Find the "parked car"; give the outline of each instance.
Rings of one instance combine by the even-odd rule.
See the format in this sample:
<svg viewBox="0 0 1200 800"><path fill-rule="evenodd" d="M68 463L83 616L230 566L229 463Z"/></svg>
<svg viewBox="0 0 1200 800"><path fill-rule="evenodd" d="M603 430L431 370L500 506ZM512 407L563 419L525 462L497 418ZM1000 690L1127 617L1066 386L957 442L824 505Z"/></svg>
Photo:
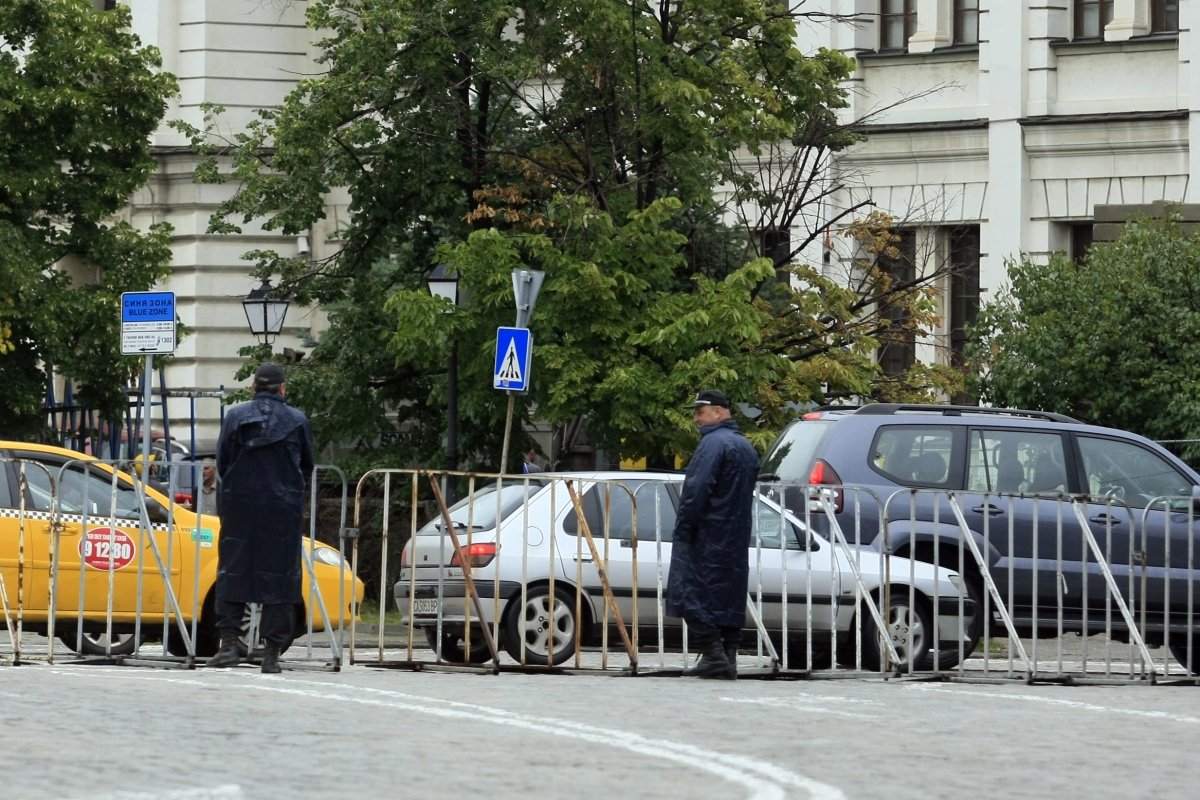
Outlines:
<svg viewBox="0 0 1200 800"><path fill-rule="evenodd" d="M574 653L576 631L588 645L599 639L604 600L601 582L590 548L580 538L581 526L566 483L569 479L579 493L585 520L604 559L604 531L608 531L607 577L625 624L632 623L635 508L636 512L638 626L642 643L657 642L659 576L666 586L682 474L613 472L551 476L526 483L504 483L497 498L495 484L482 487L450 508L450 518L463 547L469 553L471 575L482 599L483 622L489 625L496 619L496 586L498 581L501 644L513 659L532 664L562 663ZM760 573L764 624L772 636L782 642L785 548L790 666L805 663L807 581L811 576L814 664L829 656L829 632L836 619L843 663L854 663L855 614L864 614L864 665L871 670L879 666L882 646L869 614L855 607L855 581L847 554L819 535L809 536L806 550L803 525L772 500L759 496L755 513L758 539L747 551L751 570L747 591L758 596ZM448 660L463 661L466 591L463 570L439 516L428 523L404 547L400 579L393 588L398 607ZM934 596L941 605L940 647L957 647L964 634L956 621L960 600L974 613L956 572L915 564L914 605L909 604L909 562L893 557L888 630L904 666L910 658L908 629L913 629L911 655L920 669L932 645ZM883 585L879 554L864 550L859 566L867 591L878 594ZM477 615L472 611L471 661L489 658ZM664 641L677 642L681 637L681 621L664 617ZM576 615L576 587L581 587L581 615ZM746 645L756 633L748 617ZM443 641L437 639L438 613L442 619ZM555 580L552 598L549 579L552 572Z"/></svg>
<svg viewBox="0 0 1200 800"><path fill-rule="evenodd" d="M1130 585L1141 613L1141 550L1146 565L1146 642L1155 647L1165 640L1183 663L1187 639L1189 497L1200 494L1200 475L1161 446L1129 432L1084 424L1065 416L1045 412L953 406L876 404L860 407L828 407L808 413L785 429L764 458L761 478L804 483L864 487L864 492L845 490L836 517L846 534L876 548L881 545L880 505L896 492L914 487L957 493L966 524L983 553L1003 599L1013 595L1011 611L1019 635L1057 635L1061 597L1063 630L1083 632L1086 596L1087 630L1092 634L1105 631L1107 585L1068 499L1057 497L1074 494L1085 507L1090 530L1106 553L1118 586L1128 600ZM897 496L889 508L888 538L894 554L957 568L960 556L960 527L945 495L916 494L915 506L908 493ZM971 597L978 602L984 590L980 571L967 549L963 574ZM1127 640L1128 628L1114 608L1110 616L1114 637ZM1167 539L1170 543L1171 619L1166 626ZM1184 497L1170 506L1146 507L1159 496ZM803 516L801 492L791 491L787 503ZM982 614L969 632L973 641L982 634ZM813 526L825 530L827 521L817 516ZM954 663L955 654L946 653L947 664Z"/></svg>
<svg viewBox="0 0 1200 800"><path fill-rule="evenodd" d="M25 629L45 633L49 616L51 485L42 463L57 482L61 468L72 461L58 485L59 520L64 526L60 536L55 627L58 638L71 649L76 648L81 565L88 564L84 578L84 654L105 653L109 560L113 565L113 654L122 655L134 651L133 631L136 617L138 560L143 555L142 629L144 637L161 630L162 615L167 604L166 589L152 553L138 554L140 504L131 476L119 471L115 506L116 532L109 536L109 522L112 515L112 467L94 462L91 457L58 447L0 441L0 473L0 564L10 609L16 610L20 524L20 464L10 459L26 459L25 470L25 562L23 619ZM159 553L172 552L171 583L186 624L199 612L196 654L205 657L216 652L218 637L215 625L215 587L220 520L206 514L202 518L176 504L173 529L168 527L168 497L152 485L145 490L146 504ZM311 550L317 582L334 627L338 624L339 572L343 560L338 550L318 542ZM352 596L361 600L365 585L344 568L344 600L349 610ZM304 604L296 606L297 632L307 630L308 578L303 583ZM199 610L195 606L197 536L199 541ZM171 636L165 646L176 654L183 654L182 643ZM325 618L316 608L313 630L325 630ZM87 513L87 532L83 531L85 509Z"/></svg>

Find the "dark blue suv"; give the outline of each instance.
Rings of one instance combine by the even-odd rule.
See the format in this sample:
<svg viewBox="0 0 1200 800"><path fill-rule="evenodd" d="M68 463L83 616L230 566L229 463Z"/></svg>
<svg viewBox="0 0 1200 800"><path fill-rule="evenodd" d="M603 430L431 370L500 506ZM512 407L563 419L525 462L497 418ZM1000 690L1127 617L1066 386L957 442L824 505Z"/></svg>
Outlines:
<svg viewBox="0 0 1200 800"><path fill-rule="evenodd" d="M1095 634L1110 630L1114 639L1127 641L1128 627L1115 607L1095 552L1080 526L1080 508L1121 592L1149 646L1166 644L1183 664L1189 638L1188 605L1200 612L1200 587L1192 585L1193 544L1189 537L1200 491L1200 475L1162 447L1142 437L1122 431L1083 424L1068 417L1044 412L952 406L876 404L860 407L826 407L807 414L786 428L763 459L764 480L855 487L838 493L836 518L846 537L878 547L882 545L881 505L887 505L888 543L893 553L958 570L961 557L970 595L980 604L984 592L981 574L960 535L960 526L946 493L954 492L963 516L1021 636L1055 636L1059 630ZM804 492L785 491L790 509L804 517ZM971 650L983 632L982 613L971 622ZM811 510L813 527L829 531L828 518ZM938 659L943 667L957 663L957 646ZM992 635L1006 635L995 614ZM1200 661L1200 638L1196 638L1193 659ZM934 489L944 493L909 492L905 489ZM1158 497L1184 498L1152 503Z"/></svg>

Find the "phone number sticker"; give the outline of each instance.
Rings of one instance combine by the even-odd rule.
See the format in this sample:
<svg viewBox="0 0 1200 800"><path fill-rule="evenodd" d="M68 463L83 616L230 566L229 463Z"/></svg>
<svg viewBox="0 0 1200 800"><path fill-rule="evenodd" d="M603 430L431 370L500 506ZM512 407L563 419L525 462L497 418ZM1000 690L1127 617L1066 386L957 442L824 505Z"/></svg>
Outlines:
<svg viewBox="0 0 1200 800"><path fill-rule="evenodd" d="M79 548L81 557L86 565L95 569L107 571L123 569L132 563L136 554L136 546L133 539L122 530L100 527L88 531L80 542Z"/></svg>

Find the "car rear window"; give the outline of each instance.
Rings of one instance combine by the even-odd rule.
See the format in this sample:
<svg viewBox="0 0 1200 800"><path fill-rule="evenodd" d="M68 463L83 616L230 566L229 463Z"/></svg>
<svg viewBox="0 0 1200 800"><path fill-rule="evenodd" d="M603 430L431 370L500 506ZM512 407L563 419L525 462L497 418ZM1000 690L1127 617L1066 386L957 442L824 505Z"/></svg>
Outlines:
<svg viewBox="0 0 1200 800"><path fill-rule="evenodd" d="M760 473L766 475L775 475L784 480L807 480L818 452L821 442L835 423L835 420L800 420L791 424L779 437L763 459Z"/></svg>
<svg viewBox="0 0 1200 800"><path fill-rule="evenodd" d="M469 522L475 530L489 530L496 527L497 509L496 486L492 484L476 488L474 495L474 510L470 509L472 497L463 498L448 509L451 521L457 528L466 529ZM508 481L502 487L500 497L500 519L505 519L522 507L527 497L531 497L543 488L541 481L530 481L528 488L522 483ZM423 528L418 531L418 535L436 535L441 533L442 519L440 514L433 517Z"/></svg>
<svg viewBox="0 0 1200 800"><path fill-rule="evenodd" d="M954 432L953 428L928 425L914 426L883 426L877 431L870 458L872 469L903 485L937 488L949 488L955 483L952 467L954 463Z"/></svg>

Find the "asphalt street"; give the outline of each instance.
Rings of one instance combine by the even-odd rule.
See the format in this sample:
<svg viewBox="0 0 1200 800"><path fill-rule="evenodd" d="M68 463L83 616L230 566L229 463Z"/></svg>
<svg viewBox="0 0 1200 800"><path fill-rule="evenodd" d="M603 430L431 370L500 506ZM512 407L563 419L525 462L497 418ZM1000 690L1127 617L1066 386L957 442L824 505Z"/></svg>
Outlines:
<svg viewBox="0 0 1200 800"><path fill-rule="evenodd" d="M726 681L571 675L418 673L354 666L338 674L300 671L265 677L253 668L190 671L132 667L30 665L0 669L0 797L16 800L273 800L277 798L658 797L838 800L842 798L1191 798L1200 782L1200 687L1078 687L891 682L878 680Z"/></svg>

